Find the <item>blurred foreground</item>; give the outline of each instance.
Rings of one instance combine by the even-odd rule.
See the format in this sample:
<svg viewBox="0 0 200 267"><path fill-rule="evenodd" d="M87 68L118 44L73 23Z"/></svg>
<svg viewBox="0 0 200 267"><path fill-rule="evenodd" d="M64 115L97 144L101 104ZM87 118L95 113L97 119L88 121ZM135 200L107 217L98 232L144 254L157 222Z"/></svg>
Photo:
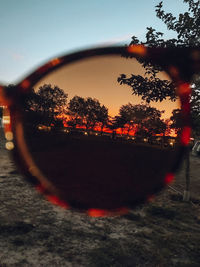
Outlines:
<svg viewBox="0 0 200 267"><path fill-rule="evenodd" d="M191 187L193 203L184 203L180 194L169 187L157 196L152 203L139 207L128 214L120 217L100 218L91 218L75 212L61 209L47 202L25 182L16 169L14 164L8 156L8 152L3 147L1 138L0 149L0 243L0 266L102 266L199 266L200 259L200 194L200 183L199 178L200 158L191 157ZM177 176L177 180L171 186L182 192L184 188L184 173L182 169Z"/></svg>

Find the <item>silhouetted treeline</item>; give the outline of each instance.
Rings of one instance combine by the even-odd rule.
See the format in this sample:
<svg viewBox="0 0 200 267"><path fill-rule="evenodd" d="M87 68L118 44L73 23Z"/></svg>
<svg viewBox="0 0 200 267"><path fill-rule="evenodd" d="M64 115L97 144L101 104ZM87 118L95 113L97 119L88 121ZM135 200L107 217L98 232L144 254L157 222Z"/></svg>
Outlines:
<svg viewBox="0 0 200 267"><path fill-rule="evenodd" d="M89 97L85 98L78 96L74 96L70 101L68 105L68 113L69 117L66 121L67 125L76 128L77 126L86 128L86 130L90 129L94 129L95 126L99 126L101 129L101 131L103 131L103 127L108 124L108 110L105 106L100 104L99 100Z"/></svg>
<svg viewBox="0 0 200 267"><path fill-rule="evenodd" d="M175 129L177 133L180 127L180 110L177 109L172 112L172 116L167 120L162 119L162 114L165 112L152 107L148 104L140 104L134 105L130 103L123 105L119 108L119 113L114 117L110 117L106 106L100 103L98 99L87 97L85 98L75 95L67 104L68 96L64 91L57 86L53 86L49 84L43 84L36 93L33 88L27 98L24 107L27 122L31 128L37 130L39 125L41 126L50 127L51 129L59 129L65 127L74 128L83 128L87 131L97 129L102 133L106 129L113 132L120 129L121 133L141 137L146 137L148 138L155 135L170 135L171 130Z"/></svg>

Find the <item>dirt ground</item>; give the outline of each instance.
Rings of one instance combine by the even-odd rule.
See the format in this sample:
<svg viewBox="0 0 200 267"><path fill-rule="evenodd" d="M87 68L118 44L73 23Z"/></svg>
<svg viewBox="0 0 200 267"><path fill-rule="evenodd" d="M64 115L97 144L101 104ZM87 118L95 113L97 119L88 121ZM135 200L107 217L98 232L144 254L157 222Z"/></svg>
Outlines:
<svg viewBox="0 0 200 267"><path fill-rule="evenodd" d="M111 266L132 266L158 266L200 266L200 178L199 174L200 168L200 158L191 157L191 182L192 202L187 203L182 201L182 194L185 186L184 177L184 165L176 177L176 181L159 194L151 203L139 207L126 215L116 217L100 218L94 218L68 210L62 209L49 203L30 186L24 180L16 169L14 163L9 157L1 141L0 146L0 260L0 266L90 266L94 267Z"/></svg>

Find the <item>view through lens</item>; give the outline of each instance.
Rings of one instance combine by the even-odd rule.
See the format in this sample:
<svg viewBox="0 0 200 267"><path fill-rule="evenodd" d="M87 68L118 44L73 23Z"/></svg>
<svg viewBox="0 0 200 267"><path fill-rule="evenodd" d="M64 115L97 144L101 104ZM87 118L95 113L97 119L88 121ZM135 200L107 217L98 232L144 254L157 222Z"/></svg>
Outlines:
<svg viewBox="0 0 200 267"><path fill-rule="evenodd" d="M87 58L62 67L46 76L35 86L27 99L24 107L25 111L24 126L25 138L34 161L50 182L58 189L60 198L68 202L71 206L79 208L94 208L113 209L125 206L133 206L158 190L163 186L165 176L172 166L177 155L179 146L178 137L180 130L180 102L175 96L164 98L162 92L173 89L173 84L166 73L160 72L154 77L153 72L145 73L144 66L134 58L125 58L119 55L108 55Z"/></svg>

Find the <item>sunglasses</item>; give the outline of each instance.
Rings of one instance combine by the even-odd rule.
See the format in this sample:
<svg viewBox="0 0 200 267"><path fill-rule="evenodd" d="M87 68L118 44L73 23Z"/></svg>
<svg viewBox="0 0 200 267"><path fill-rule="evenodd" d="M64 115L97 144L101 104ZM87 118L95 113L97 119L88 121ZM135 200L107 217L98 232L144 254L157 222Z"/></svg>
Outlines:
<svg viewBox="0 0 200 267"><path fill-rule="evenodd" d="M191 84L197 79L200 68L200 48L151 48L140 45L119 47L106 47L86 50L55 58L46 63L16 85L8 86L0 86L0 102L3 108L3 119L6 141L6 148L11 151L17 165L28 181L51 202L66 208L71 208L85 212L91 216L100 216L126 213L130 209L151 199L153 195L157 193L173 180L174 174L181 162L189 144L191 128L190 115L190 106Z"/></svg>

